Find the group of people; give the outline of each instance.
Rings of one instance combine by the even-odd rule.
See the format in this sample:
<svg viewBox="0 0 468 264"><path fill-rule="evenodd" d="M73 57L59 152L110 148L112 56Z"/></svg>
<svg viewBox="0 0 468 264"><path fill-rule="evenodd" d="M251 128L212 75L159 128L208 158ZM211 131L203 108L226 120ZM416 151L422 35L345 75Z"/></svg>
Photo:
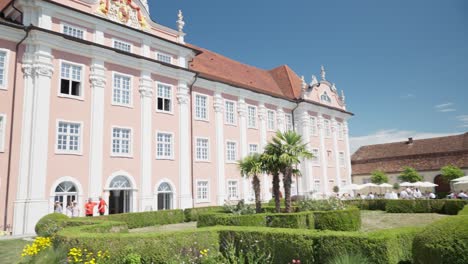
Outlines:
<svg viewBox="0 0 468 264"><path fill-rule="evenodd" d="M93 202L92 198L89 198L87 202L86 202L84 206L85 214L88 217L92 217L94 214L94 209L97 204L98 206L97 210L99 214L100 215L104 215L107 207L108 207L106 202L105 201L102 197L99 197L99 203ZM76 201L73 201L67 205L66 208L66 215L70 217L79 217L81 211ZM64 213L63 210L62 204L60 201L56 201L54 207L54 212L57 213Z"/></svg>
<svg viewBox="0 0 468 264"><path fill-rule="evenodd" d="M451 199L461 199L468 200L468 194L462 190L457 193L458 192L453 192L448 195L448 198Z"/></svg>
<svg viewBox="0 0 468 264"><path fill-rule="evenodd" d="M407 189L402 190L399 194L394 191L388 191L387 190L385 194L379 194L375 192L369 192L368 195L358 193L356 197L358 199L435 199L436 195L432 192L425 191L423 194L419 188L409 187L405 188ZM467 197L468 199L468 194Z"/></svg>

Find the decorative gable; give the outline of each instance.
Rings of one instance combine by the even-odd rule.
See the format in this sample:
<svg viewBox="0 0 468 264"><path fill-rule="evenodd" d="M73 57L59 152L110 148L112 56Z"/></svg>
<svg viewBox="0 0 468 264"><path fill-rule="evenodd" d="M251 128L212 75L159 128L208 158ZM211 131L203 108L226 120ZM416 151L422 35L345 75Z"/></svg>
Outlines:
<svg viewBox="0 0 468 264"><path fill-rule="evenodd" d="M146 29L148 26L147 22L147 18L143 14L141 8L132 0L101 0L97 12L111 20L134 28L141 29Z"/></svg>

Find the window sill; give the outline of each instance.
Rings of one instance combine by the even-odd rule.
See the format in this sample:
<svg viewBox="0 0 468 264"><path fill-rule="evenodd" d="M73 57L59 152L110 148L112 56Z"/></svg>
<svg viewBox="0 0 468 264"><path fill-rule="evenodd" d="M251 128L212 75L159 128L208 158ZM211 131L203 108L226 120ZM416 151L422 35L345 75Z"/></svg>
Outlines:
<svg viewBox="0 0 468 264"><path fill-rule="evenodd" d="M173 111L169 111L157 110L156 108L155 112L157 113L169 115L174 115Z"/></svg>
<svg viewBox="0 0 468 264"><path fill-rule="evenodd" d="M197 163L211 163L211 160L193 160Z"/></svg>
<svg viewBox="0 0 468 264"><path fill-rule="evenodd" d="M225 123L223 123L227 126L237 127L237 124Z"/></svg>
<svg viewBox="0 0 468 264"><path fill-rule="evenodd" d="M173 161L176 160L172 157L156 157L156 160L166 160Z"/></svg>
<svg viewBox="0 0 468 264"><path fill-rule="evenodd" d="M83 153L81 152L68 152L60 151L56 150L55 153L57 155L66 155L79 156L83 156Z"/></svg>
<svg viewBox="0 0 468 264"><path fill-rule="evenodd" d="M4 91L8 90L6 86L0 86L0 90L6 90Z"/></svg>
<svg viewBox="0 0 468 264"><path fill-rule="evenodd" d="M194 118L195 121L207 122L208 124L210 122L209 119Z"/></svg>
<svg viewBox="0 0 468 264"><path fill-rule="evenodd" d="M258 130L258 127L248 127L248 129Z"/></svg>
<svg viewBox="0 0 468 264"><path fill-rule="evenodd" d="M227 164L238 164L238 162L236 161L226 161Z"/></svg>
<svg viewBox="0 0 468 264"><path fill-rule="evenodd" d="M75 96L62 94L58 94L58 97L66 99L78 100L79 101L84 101L84 97L80 96Z"/></svg>
<svg viewBox="0 0 468 264"><path fill-rule="evenodd" d="M111 154L110 157L115 158L122 158L133 159L133 155L127 155L115 154Z"/></svg>
<svg viewBox="0 0 468 264"><path fill-rule="evenodd" d="M208 200L196 200L196 203L199 204L210 203L210 201Z"/></svg>
<svg viewBox="0 0 468 264"><path fill-rule="evenodd" d="M112 106L114 106L126 108L132 109L134 108L132 104L128 105L125 104L111 103Z"/></svg>

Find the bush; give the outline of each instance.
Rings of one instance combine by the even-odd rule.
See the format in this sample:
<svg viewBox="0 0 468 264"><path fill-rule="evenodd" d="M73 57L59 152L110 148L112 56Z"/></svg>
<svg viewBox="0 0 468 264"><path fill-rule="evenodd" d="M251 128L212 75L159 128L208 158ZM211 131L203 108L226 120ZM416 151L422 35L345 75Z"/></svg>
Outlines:
<svg viewBox="0 0 468 264"><path fill-rule="evenodd" d="M463 209L457 213L459 214L457 215L467 215L468 217L468 205L465 205Z"/></svg>
<svg viewBox="0 0 468 264"><path fill-rule="evenodd" d="M387 200L386 205L386 211L389 213L438 213L443 214L456 215L463 207L467 202L462 200L449 200L444 200Z"/></svg>
<svg viewBox="0 0 468 264"><path fill-rule="evenodd" d="M345 203L341 200L336 198L330 198L326 200L308 200L300 201L298 204L299 211L323 211L338 210L342 210L346 208L347 207Z"/></svg>
<svg viewBox="0 0 468 264"><path fill-rule="evenodd" d="M266 216L266 226L270 227L285 228L305 229L309 228L314 229L314 220L312 212L304 212L302 213L297 213L291 214L293 213L279 214L271 214Z"/></svg>
<svg viewBox="0 0 468 264"><path fill-rule="evenodd" d="M60 230L63 226L63 221L69 219L66 215L59 213L52 213L47 215L46 215L39 220L35 227L35 231L38 236L43 236L47 237L51 236Z"/></svg>
<svg viewBox="0 0 468 264"><path fill-rule="evenodd" d="M355 200L344 200L343 203L349 206L353 206L357 207L362 210L380 210L385 211L387 200L385 199L357 199Z"/></svg>
<svg viewBox="0 0 468 264"><path fill-rule="evenodd" d="M356 231L360 229L361 225L361 216L359 208L351 208L346 210L326 211L313 211L314 219L314 225L315 229L325 230L348 231Z"/></svg>
<svg viewBox="0 0 468 264"><path fill-rule="evenodd" d="M415 237L413 245L413 260L415 264L440 264L444 263L455 264L461 264L468 263L468 217L464 215L459 216L447 217L428 226L419 234Z"/></svg>
<svg viewBox="0 0 468 264"><path fill-rule="evenodd" d="M198 221L198 216L203 213L212 212L224 212L223 207L221 206L212 206L210 207L188 208L184 210L185 220L185 222Z"/></svg>
<svg viewBox="0 0 468 264"><path fill-rule="evenodd" d="M197 227L203 227L220 225L225 226L266 226L266 221L265 214L241 215L237 215L217 213L207 213L205 214L201 214L198 216Z"/></svg>
<svg viewBox="0 0 468 264"><path fill-rule="evenodd" d="M264 213L276 213L276 208L273 206L262 206L262 209ZM297 212L299 211L297 206L291 206L291 212ZM281 208L281 212L286 213L285 208Z"/></svg>
<svg viewBox="0 0 468 264"><path fill-rule="evenodd" d="M235 204L224 203L223 209L225 212L230 213L237 215L243 215L254 214L256 213L256 209L252 206L247 204L246 205L243 199Z"/></svg>
<svg viewBox="0 0 468 264"><path fill-rule="evenodd" d="M185 217L183 210L164 210L160 211L155 211L136 213L115 214L97 217L92 218L98 220L103 220L118 221L126 223L130 229L135 228L150 226L159 225L171 224L184 222Z"/></svg>

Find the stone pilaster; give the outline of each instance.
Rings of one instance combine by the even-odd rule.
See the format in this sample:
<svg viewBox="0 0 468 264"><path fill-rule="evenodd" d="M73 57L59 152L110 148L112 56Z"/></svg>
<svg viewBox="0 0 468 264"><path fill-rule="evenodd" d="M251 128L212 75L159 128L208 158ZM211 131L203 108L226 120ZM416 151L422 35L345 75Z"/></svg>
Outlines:
<svg viewBox="0 0 468 264"><path fill-rule="evenodd" d="M216 163L217 183L217 196L216 200L218 205L223 205L226 198L225 173L224 142L224 124L223 120L224 106L224 101L220 92L216 92L214 98L215 123L216 129Z"/></svg>
<svg viewBox="0 0 468 264"><path fill-rule="evenodd" d="M339 163L339 158L338 139L338 124L335 118L332 118L331 127L332 131L333 143L333 149L335 162L335 166L336 180L335 179L336 184L334 185L342 187L341 186L341 167Z"/></svg>
<svg viewBox="0 0 468 264"><path fill-rule="evenodd" d="M326 193L325 194L329 192L328 181L328 167L327 152L325 146L325 135L324 118L320 113L318 119L318 123L320 142L320 151L319 149L320 157L320 165L322 170L321 185L322 189L322 193Z"/></svg>
<svg viewBox="0 0 468 264"><path fill-rule="evenodd" d="M346 148L345 157L346 175L344 177L346 180L348 185L352 183L352 176L351 178L352 173L351 158L350 151L349 132L348 123L349 122L345 121L343 123L343 131L345 138L345 144Z"/></svg>
<svg viewBox="0 0 468 264"><path fill-rule="evenodd" d="M240 140L239 144L240 150L240 159L242 159L248 155L247 134L247 106L243 97L239 97L238 104L237 108L239 116L238 121L239 119L240 136ZM242 183L242 187L243 191L241 196L243 200L244 199L247 200L249 192L249 180L245 177L243 177Z"/></svg>
<svg viewBox="0 0 468 264"><path fill-rule="evenodd" d="M189 94L189 89L186 81L182 80L179 80L177 92L177 98L179 110L179 154L178 152L179 160L179 209L191 208L193 205L192 196L191 169L190 165L192 161L190 155L191 151L190 147L192 143L191 141L190 126L190 114L189 103L190 99Z"/></svg>
<svg viewBox="0 0 468 264"><path fill-rule="evenodd" d="M140 132L140 153L141 151L140 160L141 176L140 199L140 207L139 211L150 211L158 207L154 202L152 188L152 149L153 143L152 118L153 86L153 82L151 78L151 73L146 71L141 71L139 89L141 105L140 121L141 119Z"/></svg>

